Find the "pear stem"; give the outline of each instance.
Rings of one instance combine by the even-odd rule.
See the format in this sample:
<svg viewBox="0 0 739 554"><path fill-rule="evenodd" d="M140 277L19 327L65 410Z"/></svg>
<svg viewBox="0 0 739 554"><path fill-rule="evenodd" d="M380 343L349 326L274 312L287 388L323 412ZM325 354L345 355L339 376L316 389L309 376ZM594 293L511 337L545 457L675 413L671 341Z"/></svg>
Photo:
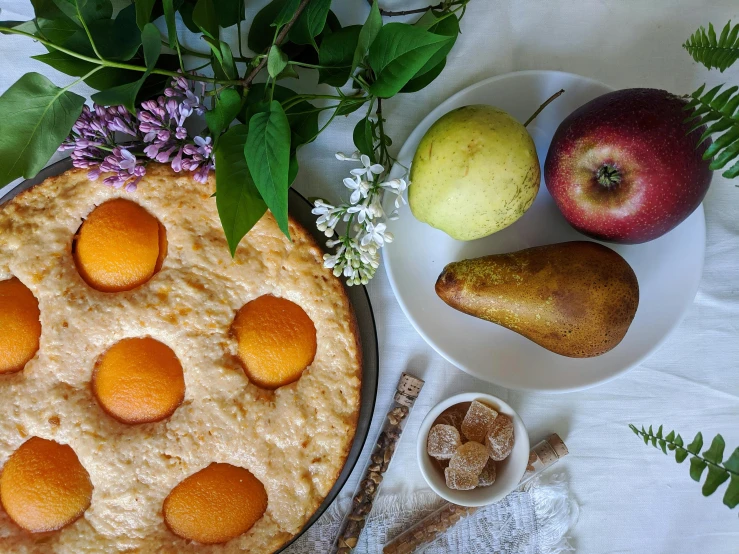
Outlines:
<svg viewBox="0 0 739 554"><path fill-rule="evenodd" d="M524 127L527 127L529 123L531 123L550 103L563 94L566 91L563 89L561 89L546 100L532 115L528 118L524 124Z"/></svg>

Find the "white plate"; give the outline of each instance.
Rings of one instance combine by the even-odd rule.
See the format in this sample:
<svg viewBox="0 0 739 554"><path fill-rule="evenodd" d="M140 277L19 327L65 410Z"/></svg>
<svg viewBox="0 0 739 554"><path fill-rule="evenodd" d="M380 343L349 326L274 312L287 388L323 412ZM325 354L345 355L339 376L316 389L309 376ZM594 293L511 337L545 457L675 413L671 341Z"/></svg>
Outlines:
<svg viewBox="0 0 739 554"><path fill-rule="evenodd" d="M443 357L466 372L507 388L562 392L587 388L611 379L638 364L655 351L677 325L695 298L702 272L705 248L705 219L702 205L682 224L659 239L640 245L607 245L622 255L636 272L640 289L640 302L636 316L623 341L610 352L596 358L574 359L554 354L512 331L454 310L437 297L433 286L443 267L449 262L492 254L510 252L534 246L587 238L570 227L557 209L542 180L541 189L533 205L523 217L511 226L488 237L470 242L456 241L444 233L416 220L407 205L400 210L400 218L389 225L396 241L382 249L385 268L399 304L417 331ZM566 92L546 108L528 128L535 141L542 166L554 132L561 121L575 109L592 99L613 89L601 83L573 74L550 71L522 71L484 80L454 95L431 112L412 133L397 158L400 164L409 167L418 144L429 127L440 117L454 108L472 104L490 104L505 110L523 122L547 98L562 87ZM402 176L405 170L396 165L392 176Z"/></svg>

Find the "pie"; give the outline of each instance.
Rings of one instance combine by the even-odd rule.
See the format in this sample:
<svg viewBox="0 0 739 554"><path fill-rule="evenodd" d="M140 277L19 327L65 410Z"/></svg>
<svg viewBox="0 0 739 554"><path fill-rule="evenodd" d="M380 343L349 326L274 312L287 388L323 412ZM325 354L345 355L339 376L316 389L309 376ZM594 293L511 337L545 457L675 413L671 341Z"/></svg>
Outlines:
<svg viewBox="0 0 739 554"><path fill-rule="evenodd" d="M288 241L268 211L244 238L232 259L216 209L213 177L206 185L153 163L135 192L120 191L88 180L85 170L72 170L25 191L0 208L0 491L0 552L158 552L273 552L295 536L313 515L338 478L353 441L360 405L361 351L355 319L342 284L322 262L323 253L303 227L290 219Z"/></svg>

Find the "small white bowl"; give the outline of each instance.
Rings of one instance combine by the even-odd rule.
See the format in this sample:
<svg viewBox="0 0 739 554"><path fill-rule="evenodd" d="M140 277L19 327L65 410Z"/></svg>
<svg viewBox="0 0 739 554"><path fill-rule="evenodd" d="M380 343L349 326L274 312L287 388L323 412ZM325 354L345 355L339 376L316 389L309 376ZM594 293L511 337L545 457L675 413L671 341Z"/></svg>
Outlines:
<svg viewBox="0 0 739 554"><path fill-rule="evenodd" d="M418 437L417 451L420 470L428 485L442 498L457 505L472 507L484 506L499 501L515 489L525 472L528 462L530 448L529 439L524 423L515 411L506 403L495 396L479 393L462 393L449 398L436 405L427 415L421 425ZM454 490L447 487L444 476L427 452L427 438L434 421L448 408L456 404L475 401L475 399L490 406L500 413L511 416L514 427L514 445L511 454L503 461L498 463L496 480L492 485L471 490Z"/></svg>

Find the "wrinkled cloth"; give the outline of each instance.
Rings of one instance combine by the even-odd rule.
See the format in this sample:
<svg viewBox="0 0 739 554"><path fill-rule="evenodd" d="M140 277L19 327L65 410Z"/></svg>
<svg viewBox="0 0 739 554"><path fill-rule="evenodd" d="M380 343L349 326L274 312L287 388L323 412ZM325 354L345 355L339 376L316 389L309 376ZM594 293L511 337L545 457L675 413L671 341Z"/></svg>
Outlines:
<svg viewBox="0 0 739 554"><path fill-rule="evenodd" d="M635 437L627 424L663 424L689 440L700 430L707 441L720 432L727 441L727 456L739 443L739 197L738 180L729 181L716 174L704 203L707 222L707 248L703 278L695 302L659 351L624 376L592 389L564 395L508 391L463 373L436 354L412 328L395 299L382 265L368 288L378 328L381 373L371 437L377 434L401 372L408 369L427 381L409 419L396 456L382 488L384 493L407 494L428 489L416 462L415 440L422 420L431 407L453 394L470 391L494 394L509 403L523 418L533 443L557 431L572 452L556 469L567 473L571 491L581 506L580 520L570 534L576 551L588 554L623 553L687 553L736 554L739 549L737 510L730 511L721 502L725 484L710 499L701 496L700 485L690 479L687 462L681 465ZM401 95L383 102L387 133L393 138L392 152L396 153L416 125L437 105L456 92L484 78L518 70L545 69L566 71L597 79L615 88L652 87L687 95L703 84L739 83L739 63L722 74L694 63L681 45L700 26L711 22L720 28L738 13L735 0L548 0L471 0L461 26L462 32L439 79L413 95ZM325 132L299 152L300 171L294 187L307 197L321 197L333 202L348 197L342 181L351 167L334 159L335 151L352 152L352 129L365 112L337 118ZM27 71L39 71L61 86L74 80L28 57L46 50L27 38L0 35L0 94ZM332 6L344 25L362 23L368 12L367 0L335 0ZM29 0L0 0L0 20L27 19L33 15ZM279 82L298 91L315 91L315 73L301 70L302 79ZM408 9L436 2L427 0L379 0L385 9ZM339 497L347 499L354 488L370 446ZM249 21L267 0L247 1ZM188 38L185 45L207 52L202 40ZM233 45L234 28L223 32ZM88 96L92 91L84 86L73 89Z"/></svg>

